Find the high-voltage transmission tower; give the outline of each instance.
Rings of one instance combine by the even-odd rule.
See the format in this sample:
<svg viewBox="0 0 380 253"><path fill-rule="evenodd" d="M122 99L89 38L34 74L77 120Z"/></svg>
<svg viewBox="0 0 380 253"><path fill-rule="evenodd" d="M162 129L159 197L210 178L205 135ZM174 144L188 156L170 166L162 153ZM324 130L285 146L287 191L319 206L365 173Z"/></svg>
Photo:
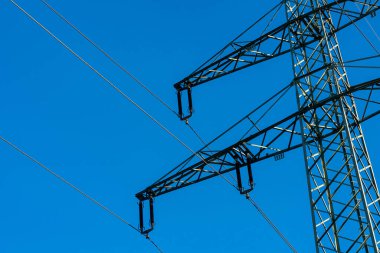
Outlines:
<svg viewBox="0 0 380 253"><path fill-rule="evenodd" d="M343 29L368 16L374 16L379 7L377 0L285 0L284 3L287 22L258 37L240 42L235 40L190 75L174 85L178 93L179 113L182 120L187 120L192 115L193 105L191 92L194 87L288 53L290 54L294 77L290 86L295 87L296 93L297 111L263 128L256 127L250 113L239 122L250 121L254 129L246 134L235 143L222 150L210 151L207 146L190 157L146 189L136 194L140 202L140 228L142 233L149 233L154 226L153 198L205 180L230 172L236 172L237 187L242 195L253 189L252 165L269 158L281 159L286 152L299 148L303 150L315 240L316 252L379 252L380 228L380 195L362 130L361 123L379 114L379 108L373 109L371 105L380 103L374 100L375 96L380 99L380 78L358 84L350 85L336 34ZM144 201L148 201L149 227L144 226ZM185 101L188 108L185 114Z"/></svg>

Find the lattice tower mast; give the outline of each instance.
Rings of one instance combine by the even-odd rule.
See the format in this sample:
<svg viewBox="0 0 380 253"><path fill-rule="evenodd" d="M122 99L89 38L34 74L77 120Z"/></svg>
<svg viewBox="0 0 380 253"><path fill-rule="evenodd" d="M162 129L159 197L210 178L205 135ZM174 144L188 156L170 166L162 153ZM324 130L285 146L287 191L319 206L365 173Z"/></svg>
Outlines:
<svg viewBox="0 0 380 253"><path fill-rule="evenodd" d="M379 229L378 222L380 216L379 209L379 194L366 144L361 126L350 126L359 118L354 99L351 95L325 105L318 110L305 113L301 121L303 148L313 221L317 252L357 252L361 250L368 252L378 252ZM333 94L338 94L350 87L346 71L344 67L337 36L332 32L334 25L329 10L317 10L308 23L295 23L289 27L292 51L291 52L298 109L315 104ZM286 5L286 12L288 21L320 7L328 3L320 0L287 0ZM320 138L327 129L338 126L340 130L331 136ZM309 36L316 36L321 38L314 43L306 46L302 46ZM313 28L314 34L306 32L308 26ZM316 141L308 142L309 137Z"/></svg>

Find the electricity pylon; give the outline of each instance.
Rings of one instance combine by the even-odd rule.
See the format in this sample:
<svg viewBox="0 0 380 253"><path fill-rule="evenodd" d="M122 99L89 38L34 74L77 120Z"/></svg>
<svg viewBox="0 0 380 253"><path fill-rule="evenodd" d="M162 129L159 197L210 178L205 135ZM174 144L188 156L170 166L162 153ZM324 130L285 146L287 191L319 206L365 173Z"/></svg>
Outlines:
<svg viewBox="0 0 380 253"><path fill-rule="evenodd" d="M367 16L374 15L379 8L376 0L364 1L332 0L286 0L284 3L287 19L286 23L253 40L241 42L234 41L186 78L175 84L178 94L179 114L182 120L187 120L192 114L192 88L218 78L288 53L291 55L294 77L291 87L295 87L298 110L286 117L264 128L259 128L225 149L216 151L207 151L207 146L190 157L156 182L136 195L140 202L140 228L142 233L149 233L154 226L153 198L231 171L236 171L237 187L242 195L253 189L252 164L273 157L280 160L286 152L299 148L303 149L315 240L316 252L379 252L380 228L380 196L361 126L361 123L379 114L380 108L373 108L373 96L380 98L379 79L351 86L349 82L340 50L337 35L339 31ZM150 201L150 227L145 230L143 201ZM188 114L183 114L183 100L188 102ZM355 100L362 93L366 94L360 99L361 109ZM248 183L244 184L242 169L245 169ZM187 93L186 99L181 98L183 92ZM249 120L254 124L248 115L243 120Z"/></svg>

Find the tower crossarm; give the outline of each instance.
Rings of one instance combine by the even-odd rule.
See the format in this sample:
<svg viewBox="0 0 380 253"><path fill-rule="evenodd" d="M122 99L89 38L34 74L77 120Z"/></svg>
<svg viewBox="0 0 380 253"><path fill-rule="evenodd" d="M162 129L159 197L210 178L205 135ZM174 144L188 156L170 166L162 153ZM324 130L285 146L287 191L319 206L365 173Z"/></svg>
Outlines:
<svg viewBox="0 0 380 253"><path fill-rule="evenodd" d="M328 3L309 12L298 16L294 16L287 22L264 34L257 38L245 40L244 42L234 41L227 45L222 51L212 58L191 74L174 85L175 89L177 90L178 100L179 115L182 120L191 117L192 112L191 89L196 86L260 63L288 53L293 49L307 46L321 39L318 35L321 28L317 26L312 22L316 15L322 14L334 20L335 27L329 32L333 34L345 28L363 18L369 15L375 15L375 11L379 9L378 0L364 0L360 1L340 0L330 0ZM300 28L296 31L307 39L301 44L291 40L295 36L289 36L290 31L289 27L293 27L296 25ZM187 91L188 108L189 112L184 112L182 93Z"/></svg>
<svg viewBox="0 0 380 253"><path fill-rule="evenodd" d="M284 158L284 153L298 148L303 146L301 134L295 130L300 128L299 123L301 119L305 120L304 113L312 113L320 115L326 115L321 117L320 126L325 118L323 117L328 117L329 111L335 106L337 101L342 98L354 96L363 102L359 108L363 110L357 115L361 116L353 120L349 124L354 127L380 113L380 78L353 86L339 94L334 94L327 98L313 105L309 105L273 124L251 135L220 151L208 151L204 148L199 151L180 164L173 170L144 190L135 195L141 201L147 200L203 181L231 171L236 171L237 179L237 187L242 194L253 187L253 181L251 171L251 165L258 162L271 158L280 159ZM315 135L305 136L305 143L311 143L321 141L325 138L336 134L343 130L343 126L338 124L333 127L329 124L317 138ZM247 169L249 178L248 189L243 185L240 176L243 169ZM311 129L314 122L308 122Z"/></svg>

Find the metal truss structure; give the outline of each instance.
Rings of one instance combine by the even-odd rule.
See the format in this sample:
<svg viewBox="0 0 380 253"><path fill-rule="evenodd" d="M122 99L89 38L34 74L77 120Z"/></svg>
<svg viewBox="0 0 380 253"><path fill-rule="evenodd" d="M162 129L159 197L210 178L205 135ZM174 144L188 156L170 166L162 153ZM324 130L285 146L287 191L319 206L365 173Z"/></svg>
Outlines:
<svg viewBox="0 0 380 253"><path fill-rule="evenodd" d="M375 4L379 1L363 1L337 0L330 3L321 4L313 8L302 8L298 14L290 16L288 22L251 41L233 41L190 75L174 85L178 96L179 114L183 120L191 117L192 111L191 89L196 86L260 63L272 59L316 42L322 38L317 24L311 22L317 18L318 12L324 18L331 18L337 22L329 32L332 35L361 19L369 15L374 15L379 6ZM183 91L188 93L189 110L188 114L183 114L182 95ZM301 7L306 6L308 1L299 1L301 2L288 1L293 6L289 8L299 9L298 5ZM303 35L303 40L302 45L293 40L294 30Z"/></svg>
<svg viewBox="0 0 380 253"><path fill-rule="evenodd" d="M186 78L174 85L178 92L179 114L183 120L189 118L192 113L192 104L191 89L196 86L287 53L291 54L294 77L291 85L296 91L297 111L264 128L259 128L249 114L238 123L248 122L245 134L233 144L221 150L210 151L207 146L190 157L146 189L135 195L140 201L140 228L142 233L149 233L154 226L153 199L158 196L189 186L225 173L235 171L237 180L237 187L242 195L253 189L252 164L269 158L282 159L286 152L299 148L303 149L316 247L316 252L379 252L380 228L380 196L361 126L362 122L374 117L380 113L380 79L374 80L351 86L348 79L337 38L337 32L378 10L377 0L350 1L346 0L285 0L287 22L258 38L243 42L234 41ZM150 228L144 229L143 201L150 201ZM183 113L182 92L188 92L189 111L187 115Z"/></svg>

